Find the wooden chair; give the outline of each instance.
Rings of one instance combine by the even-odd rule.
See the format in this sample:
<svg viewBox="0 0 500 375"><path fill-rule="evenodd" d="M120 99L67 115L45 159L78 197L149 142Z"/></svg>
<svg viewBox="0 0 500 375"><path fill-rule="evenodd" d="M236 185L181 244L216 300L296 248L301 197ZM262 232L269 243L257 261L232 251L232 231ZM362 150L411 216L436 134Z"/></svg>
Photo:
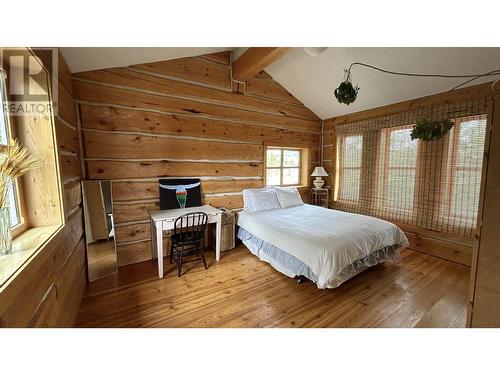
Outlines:
<svg viewBox="0 0 500 375"><path fill-rule="evenodd" d="M175 221L171 237L170 258L170 262L175 261L178 267L178 277L181 277L182 266L184 261L184 257L192 255L198 255L198 258L192 260L202 260L202 261L206 270L207 268L206 262L203 251L204 243L203 245L204 234L208 220L207 214L200 212L192 212L178 217Z"/></svg>

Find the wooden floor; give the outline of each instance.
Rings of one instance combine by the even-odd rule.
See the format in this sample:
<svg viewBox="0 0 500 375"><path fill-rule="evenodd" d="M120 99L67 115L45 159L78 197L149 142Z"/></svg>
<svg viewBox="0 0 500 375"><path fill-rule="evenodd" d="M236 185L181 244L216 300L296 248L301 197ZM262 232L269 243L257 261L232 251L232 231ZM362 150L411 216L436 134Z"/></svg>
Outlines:
<svg viewBox="0 0 500 375"><path fill-rule="evenodd" d="M224 253L220 263L216 264L213 256L208 258L209 268L204 270L201 262L187 263L183 277L177 278L174 265L165 264L165 279L158 280L156 262L149 261L120 268L118 273L91 283L86 292L77 320L77 326L84 327L464 327L466 316L466 294L470 268L465 266L409 250L403 250L400 264L382 264L369 269L334 290L320 290L311 282L298 285L294 280L283 275L251 254L243 245L234 250Z"/></svg>

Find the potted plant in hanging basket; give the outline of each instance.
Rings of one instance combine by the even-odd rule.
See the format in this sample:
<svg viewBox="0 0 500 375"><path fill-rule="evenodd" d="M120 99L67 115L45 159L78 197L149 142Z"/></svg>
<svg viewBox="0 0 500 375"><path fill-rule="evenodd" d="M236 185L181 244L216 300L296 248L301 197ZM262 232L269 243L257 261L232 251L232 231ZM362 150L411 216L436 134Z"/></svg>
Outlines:
<svg viewBox="0 0 500 375"><path fill-rule="evenodd" d="M345 75L344 80L340 83L339 87L334 90L334 94L339 103L342 103L348 105L352 103L356 100L359 89L358 85L353 86L351 79L351 75L350 71L345 71Z"/></svg>
<svg viewBox="0 0 500 375"><path fill-rule="evenodd" d="M9 146L0 146L0 235L0 255L8 254L12 252L12 236L10 224L10 214L8 204L8 193L16 179L30 170L42 166L33 153L28 149L20 145L18 141L14 141Z"/></svg>
<svg viewBox="0 0 500 375"><path fill-rule="evenodd" d="M412 140L419 139L425 141L431 141L440 139L444 137L454 125L453 121L449 120L438 120L432 121L425 118L417 120L415 125L410 135Z"/></svg>

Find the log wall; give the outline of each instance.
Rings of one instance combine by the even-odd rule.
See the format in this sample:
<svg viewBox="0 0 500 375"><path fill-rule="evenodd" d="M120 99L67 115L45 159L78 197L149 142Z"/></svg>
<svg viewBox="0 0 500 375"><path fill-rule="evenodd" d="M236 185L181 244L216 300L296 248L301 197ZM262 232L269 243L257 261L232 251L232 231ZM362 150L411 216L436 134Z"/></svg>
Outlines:
<svg viewBox="0 0 500 375"><path fill-rule="evenodd" d="M263 71L245 84L231 80L231 61L229 52L73 74L73 84L78 102L84 153L86 179L110 179L113 183L113 203L119 266L150 259L149 211L159 208L157 179L163 176L202 177L203 204L233 208L241 208L243 204L241 193L242 189L263 187L264 143L268 144L301 146L310 150L311 158L310 165L311 171L318 164L321 120ZM308 194L309 186L300 189L305 198Z"/></svg>

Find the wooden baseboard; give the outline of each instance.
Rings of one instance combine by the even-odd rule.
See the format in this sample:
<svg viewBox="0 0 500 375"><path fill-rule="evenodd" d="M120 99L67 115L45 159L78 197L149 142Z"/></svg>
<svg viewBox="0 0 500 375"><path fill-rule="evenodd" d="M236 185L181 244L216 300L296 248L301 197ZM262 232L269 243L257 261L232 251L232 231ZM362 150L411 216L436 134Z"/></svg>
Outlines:
<svg viewBox="0 0 500 375"><path fill-rule="evenodd" d="M432 237L415 233L405 231L405 232L410 244L407 248L414 250L441 258L469 266L471 266L472 258L472 252L473 248L471 245Z"/></svg>

